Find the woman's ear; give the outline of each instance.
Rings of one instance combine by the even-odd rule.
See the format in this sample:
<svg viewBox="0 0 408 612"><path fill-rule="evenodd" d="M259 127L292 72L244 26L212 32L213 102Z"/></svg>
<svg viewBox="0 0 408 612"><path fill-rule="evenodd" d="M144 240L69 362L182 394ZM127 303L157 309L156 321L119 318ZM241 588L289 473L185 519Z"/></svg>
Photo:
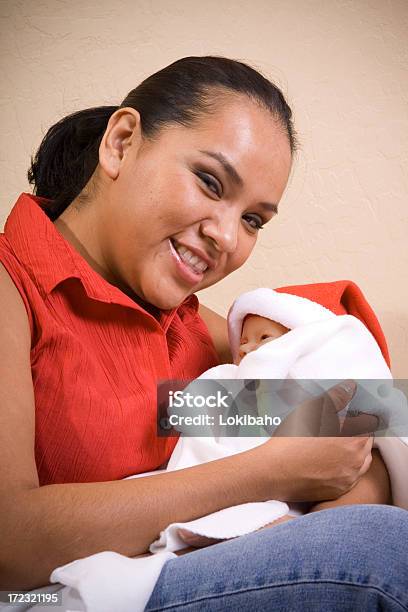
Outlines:
<svg viewBox="0 0 408 612"><path fill-rule="evenodd" d="M114 112L110 118L99 147L99 163L104 172L113 180L117 178L119 174L121 166L128 152L132 149L133 153L136 153L135 149L139 147L142 142L141 123L140 114L134 109L130 107L123 107Z"/></svg>

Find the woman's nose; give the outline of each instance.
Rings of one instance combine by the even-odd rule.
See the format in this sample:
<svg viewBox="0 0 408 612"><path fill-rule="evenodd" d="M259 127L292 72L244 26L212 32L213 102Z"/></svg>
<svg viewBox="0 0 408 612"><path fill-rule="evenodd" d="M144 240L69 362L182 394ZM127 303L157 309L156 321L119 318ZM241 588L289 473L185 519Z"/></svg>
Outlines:
<svg viewBox="0 0 408 612"><path fill-rule="evenodd" d="M233 253L237 248L240 219L236 211L228 210L227 211L215 213L212 217L203 221L201 225L202 232L205 236L210 237L219 251Z"/></svg>

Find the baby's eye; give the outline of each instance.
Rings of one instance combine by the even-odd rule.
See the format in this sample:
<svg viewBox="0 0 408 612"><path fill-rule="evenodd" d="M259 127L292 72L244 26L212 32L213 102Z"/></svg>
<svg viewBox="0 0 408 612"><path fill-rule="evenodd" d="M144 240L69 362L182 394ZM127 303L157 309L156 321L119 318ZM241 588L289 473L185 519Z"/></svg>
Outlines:
<svg viewBox="0 0 408 612"><path fill-rule="evenodd" d="M261 340L269 339L271 336L267 334L265 334L261 336Z"/></svg>
<svg viewBox="0 0 408 612"><path fill-rule="evenodd" d="M214 178L207 174L203 172L197 172L197 175L206 186L209 189L219 197L221 197L222 193L220 187L218 183Z"/></svg>
<svg viewBox="0 0 408 612"><path fill-rule="evenodd" d="M262 218L258 215L245 215L243 217L251 228L257 231L261 229L263 229L263 224L264 222Z"/></svg>

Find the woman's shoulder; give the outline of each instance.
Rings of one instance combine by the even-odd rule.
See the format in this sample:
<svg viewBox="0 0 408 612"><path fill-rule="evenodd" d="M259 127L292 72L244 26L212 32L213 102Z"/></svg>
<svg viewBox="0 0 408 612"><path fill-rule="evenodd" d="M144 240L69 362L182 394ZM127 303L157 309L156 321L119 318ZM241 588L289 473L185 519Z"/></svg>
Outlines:
<svg viewBox="0 0 408 612"><path fill-rule="evenodd" d="M0 233L0 271L1 269L0 280L1 294L4 299L12 300L17 303L24 305L31 332L33 329L33 317L32 306L30 296L33 291L33 282L26 270L14 253L5 235Z"/></svg>
<svg viewBox="0 0 408 612"><path fill-rule="evenodd" d="M31 335L31 329L32 321L30 309L21 291L21 285L14 280L14 275L10 274L9 269L3 260L0 245L0 323L1 333L0 337L11 334L13 337L22 339L24 344ZM8 342L0 341L0 345L7 350Z"/></svg>

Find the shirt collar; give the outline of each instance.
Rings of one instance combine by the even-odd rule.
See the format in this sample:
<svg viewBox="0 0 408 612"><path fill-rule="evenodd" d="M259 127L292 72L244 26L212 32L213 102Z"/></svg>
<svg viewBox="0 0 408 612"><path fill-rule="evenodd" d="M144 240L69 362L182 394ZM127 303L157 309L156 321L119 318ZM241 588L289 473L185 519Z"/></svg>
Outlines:
<svg viewBox="0 0 408 612"><path fill-rule="evenodd" d="M148 312L119 289L107 281L91 267L88 263L57 230L42 208L47 199L22 192L5 223L4 233L15 255L24 266L33 281L45 298L61 283L69 278L78 278L82 284L88 297L99 301L118 304L138 310L153 318ZM199 303L197 297L193 294L185 299L177 308L167 311L161 311L160 323L167 328L177 310L183 305L197 311Z"/></svg>

